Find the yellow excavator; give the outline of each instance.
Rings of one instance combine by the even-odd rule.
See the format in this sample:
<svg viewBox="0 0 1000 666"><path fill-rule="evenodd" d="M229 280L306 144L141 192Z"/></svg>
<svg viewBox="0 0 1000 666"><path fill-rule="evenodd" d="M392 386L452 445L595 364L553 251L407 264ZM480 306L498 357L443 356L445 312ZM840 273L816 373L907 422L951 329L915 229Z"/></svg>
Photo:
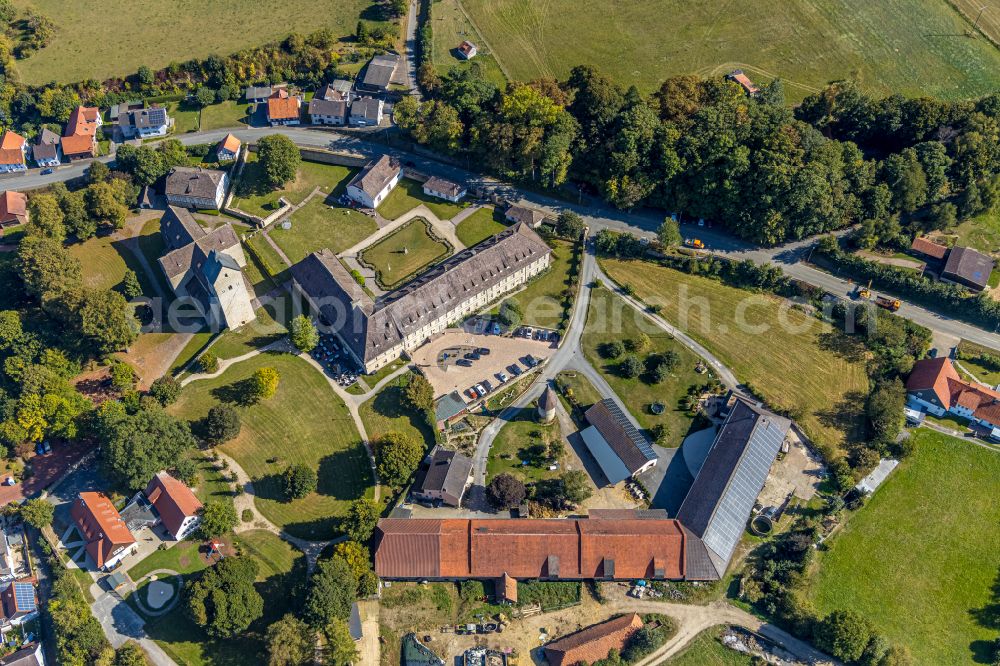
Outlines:
<svg viewBox="0 0 1000 666"><path fill-rule="evenodd" d="M867 286L863 287L859 285L858 292L859 297L866 300L871 298L871 289L872 280L870 280Z"/></svg>

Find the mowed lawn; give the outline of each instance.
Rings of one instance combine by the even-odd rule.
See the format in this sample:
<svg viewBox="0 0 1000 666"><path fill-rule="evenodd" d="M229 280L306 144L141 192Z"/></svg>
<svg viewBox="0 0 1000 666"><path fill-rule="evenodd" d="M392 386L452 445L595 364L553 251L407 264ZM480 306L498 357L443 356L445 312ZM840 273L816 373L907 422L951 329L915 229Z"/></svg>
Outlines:
<svg viewBox="0 0 1000 666"><path fill-rule="evenodd" d="M256 506L267 518L293 535L313 540L329 539L335 536L338 518L345 514L350 501L372 494L372 480L368 458L347 408L334 392L320 372L298 357L289 354L265 353L231 367L219 377L197 381L188 385L171 411L178 416L196 422L204 417L212 406L232 400L235 387L260 367L270 366L279 370L280 382L277 394L271 399L249 407L237 406L242 418L242 431L238 437L219 448L234 458L253 479ZM280 476L289 464L307 464L319 473L319 490L300 500L285 501Z"/></svg>
<svg viewBox="0 0 1000 666"><path fill-rule="evenodd" d="M154 3L129 3L116 0L99 0L89 3L68 2L64 0L14 0L17 7L29 7L51 18L56 23L56 33L50 44L24 61L18 61L18 69L27 83L38 85L53 81L65 83L91 78L99 80L134 73L141 64L157 70L174 61L181 62L214 54L223 55L283 38L293 32L306 34L328 27L339 37L353 35L358 20L371 3L367 0L321 0L317 2L289 0L274 11L261 11L262 6L242 0L220 0L194 5L188 0L158 0ZM95 16L106 16L108 20L94 20Z"/></svg>
<svg viewBox="0 0 1000 666"><path fill-rule="evenodd" d="M507 228L503 214L491 206L484 206L461 221L456 227L456 234L459 240L468 247L474 246L485 239L498 233Z"/></svg>
<svg viewBox="0 0 1000 666"><path fill-rule="evenodd" d="M548 242L553 251L550 267L546 272L529 283L523 291L517 293L514 297L524 312L523 324L555 329L560 327L564 313L563 293L570 288L571 271L579 271L579 261L574 259L574 243L562 240L553 240Z"/></svg>
<svg viewBox="0 0 1000 666"><path fill-rule="evenodd" d="M523 0L465 0L461 2L499 61L513 78L526 81L543 76L566 77L572 66L593 65L626 86L634 84L648 93L670 75L694 73L719 76L740 67L759 83L781 77L789 101L795 101L832 80L855 77L866 89L885 94L896 92L911 96L930 95L951 99L985 95L1000 87L1000 52L985 40L965 37L972 23L941 0L789 0L779 3L768 0L746 0L725 5L681 0L623 0L613 3L590 0L556 0L540 3Z"/></svg>
<svg viewBox="0 0 1000 666"><path fill-rule="evenodd" d="M549 471L547 459L542 466L522 465L523 455L529 447L540 444L548 445L553 442L562 439L558 419L549 424L541 424L538 419L536 403L532 403L529 407L520 409L516 415L501 428L490 448L487 466L487 481L502 473L510 473L527 483L558 477L561 470Z"/></svg>
<svg viewBox="0 0 1000 666"><path fill-rule="evenodd" d="M112 236L92 237L82 243L75 243L68 246L68 253L80 261L82 269L84 286L95 289L112 289L121 283L128 268L125 257L130 257L131 253L124 246L123 241Z"/></svg>
<svg viewBox="0 0 1000 666"><path fill-rule="evenodd" d="M945 234L954 236L957 245L969 246L988 254L1000 252L1000 211L995 210L977 216L964 221Z"/></svg>
<svg viewBox="0 0 1000 666"><path fill-rule="evenodd" d="M698 375L694 370L700 358L605 288L592 289L587 323L582 340L582 348L587 359L605 378L617 394L629 407L641 426L648 429L660 424L666 425L669 431L669 446L679 446L690 427L692 418L678 406L692 385L702 385L708 380L708 375ZM600 349L604 344L616 341L636 340L643 333L650 338L650 346L646 351L634 353L643 362L649 354L662 354L672 351L679 357L679 362L669 378L660 384L646 382L645 372L637 378L628 379L621 376L619 366L628 353L616 359L608 359L601 356ZM663 414L655 415L650 408L656 402L662 403L665 408Z"/></svg>
<svg viewBox="0 0 1000 666"><path fill-rule="evenodd" d="M410 436L419 441L423 441L428 448L434 444L434 435L423 415L412 410L405 398L405 388L413 374L406 373L384 386L376 395L361 406L359 412L370 441L377 441L390 432L399 432Z"/></svg>
<svg viewBox="0 0 1000 666"><path fill-rule="evenodd" d="M184 666L239 666L243 664L258 663L266 649L263 638L266 628L287 612L297 610L301 602L301 594L306 582L306 563L304 555L278 536L262 530L252 530L235 537L234 545L238 548L242 556L251 557L258 563L259 571L255 587L264 599L264 615L252 624L249 633L225 640L210 639L189 619L182 602L165 615L149 619L144 630L174 661ZM155 553L130 571L131 575L150 570L146 565L150 560L186 574L184 580L191 579L206 566L204 558L196 552L199 543L184 542L169 550ZM171 566L180 561L183 566ZM173 551L181 551L176 558Z"/></svg>
<svg viewBox="0 0 1000 666"><path fill-rule="evenodd" d="M754 662L753 657L724 646L719 639L724 631L724 627L714 627L699 634L680 654L661 663L660 666L752 666Z"/></svg>
<svg viewBox="0 0 1000 666"><path fill-rule="evenodd" d="M661 316L707 347L744 382L750 384L772 407L790 412L813 440L831 454L850 438L859 436L868 384L864 363L848 340L814 318L792 308L787 300L730 287L711 279L695 276L641 261L602 260L605 272L620 284L630 284L645 303L661 305Z"/></svg>
<svg viewBox="0 0 1000 666"><path fill-rule="evenodd" d="M415 218L373 245L368 246L358 255L361 261L374 269L376 273L376 280L383 289L392 289L428 265L444 258L449 254L449 246L442 241L431 236L428 223L421 218Z"/></svg>
<svg viewBox="0 0 1000 666"><path fill-rule="evenodd" d="M379 214L390 220L395 220L419 205L424 204L440 219L445 220L450 219L460 212L465 206L423 194L423 184L411 179L403 178L399 183L378 207Z"/></svg>
<svg viewBox="0 0 1000 666"><path fill-rule="evenodd" d="M809 576L808 596L820 614L839 609L853 609L869 619L893 642L907 645L917 664L948 664L991 663L997 633L998 573L1000 566L1000 505L997 501L997 484L1000 477L1000 455L971 443L922 429L915 432L915 450L868 502L827 545L819 555L815 572Z"/></svg>
<svg viewBox="0 0 1000 666"><path fill-rule="evenodd" d="M240 128L248 123L248 105L244 102L228 100L219 104L211 105L201 109L200 122L200 129L204 131L229 128Z"/></svg>
<svg viewBox="0 0 1000 666"><path fill-rule="evenodd" d="M263 171L254 154L251 154L236 189L237 194L234 198L233 204L236 208L261 217L268 216L280 207L279 198L285 198L293 204L300 204L317 186L327 196L344 188L355 171L345 167L306 161L301 162L296 179L277 190L271 190L264 181Z"/></svg>
<svg viewBox="0 0 1000 666"><path fill-rule="evenodd" d="M353 209L341 207L332 207L321 198L314 198L290 216L291 228L287 230L275 225L269 232L270 236L292 262L300 261L313 252L323 249L329 249L335 253L339 253L363 240L377 231L378 226L374 219Z"/></svg>

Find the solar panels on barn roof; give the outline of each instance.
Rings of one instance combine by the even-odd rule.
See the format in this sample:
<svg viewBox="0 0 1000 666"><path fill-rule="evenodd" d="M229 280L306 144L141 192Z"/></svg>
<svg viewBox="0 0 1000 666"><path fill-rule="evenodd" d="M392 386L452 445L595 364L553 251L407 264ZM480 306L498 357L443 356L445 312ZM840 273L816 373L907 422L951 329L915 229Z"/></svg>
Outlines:
<svg viewBox="0 0 1000 666"><path fill-rule="evenodd" d="M37 609L35 592L34 587L31 583L14 582L13 585L17 609L20 611L29 612Z"/></svg>

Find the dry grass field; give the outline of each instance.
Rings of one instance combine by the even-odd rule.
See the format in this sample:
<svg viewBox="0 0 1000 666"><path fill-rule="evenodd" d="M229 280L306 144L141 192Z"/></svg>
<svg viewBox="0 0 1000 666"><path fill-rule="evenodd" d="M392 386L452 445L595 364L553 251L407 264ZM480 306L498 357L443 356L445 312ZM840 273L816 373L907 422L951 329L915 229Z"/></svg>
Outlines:
<svg viewBox="0 0 1000 666"><path fill-rule="evenodd" d="M100 79L134 73L141 64L157 69L172 62L206 57L211 54L227 54L283 38L293 31L306 34L325 28L340 36L353 35L358 20L373 3L369 0L285 0L278 4L264 3L259 0L213 0L209 3L190 0L157 0L153 2L129 2L122 0L97 0L93 2L72 2L65 0L14 0L15 6L31 8L55 21L57 33L50 45L17 65L25 81L36 85L52 81L69 82L91 78Z"/></svg>
<svg viewBox="0 0 1000 666"><path fill-rule="evenodd" d="M771 406L791 412L812 440L831 453L859 434L868 384L864 362L845 338L810 316L786 306L783 299L733 288L711 279L690 275L645 262L608 260L601 263L607 274L620 284L630 284L643 302L661 305L661 316L703 344L734 372L740 381L751 385Z"/></svg>
<svg viewBox="0 0 1000 666"><path fill-rule="evenodd" d="M779 3L766 0L743 0L727 3L687 2L680 0L623 0L613 3L590 0L463 0L462 4L493 55L513 78L527 80L541 76L563 77L577 64L593 65L624 84L651 91L664 77L682 73L721 74L740 67L758 81L781 77L792 102L829 81L847 77L857 78L865 88L879 92L959 98L988 94L1000 87L1000 52L985 39L967 37L972 22L943 0L789 0ZM997 0L987 0L982 27L987 28L986 18L1000 20ZM982 5L974 0L958 0L960 5Z"/></svg>

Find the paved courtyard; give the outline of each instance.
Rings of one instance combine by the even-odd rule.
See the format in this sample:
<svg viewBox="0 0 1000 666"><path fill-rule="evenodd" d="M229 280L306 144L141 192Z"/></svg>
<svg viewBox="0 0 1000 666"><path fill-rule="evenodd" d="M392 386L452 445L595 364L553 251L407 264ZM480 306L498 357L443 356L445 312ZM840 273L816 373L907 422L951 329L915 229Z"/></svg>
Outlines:
<svg viewBox="0 0 1000 666"><path fill-rule="evenodd" d="M457 389L467 403L471 400L463 391L484 379L490 381L495 390L500 385L494 374L501 371L511 374L506 367L517 363L524 372L529 369L519 360L529 354L538 359L546 359L557 350L553 343L525 339L472 334L458 329L449 329L440 336L411 353L412 360L421 370L434 388L435 398ZM446 368L440 367L438 360L440 353L450 347L486 347L491 353L473 361L471 368L448 363Z"/></svg>

